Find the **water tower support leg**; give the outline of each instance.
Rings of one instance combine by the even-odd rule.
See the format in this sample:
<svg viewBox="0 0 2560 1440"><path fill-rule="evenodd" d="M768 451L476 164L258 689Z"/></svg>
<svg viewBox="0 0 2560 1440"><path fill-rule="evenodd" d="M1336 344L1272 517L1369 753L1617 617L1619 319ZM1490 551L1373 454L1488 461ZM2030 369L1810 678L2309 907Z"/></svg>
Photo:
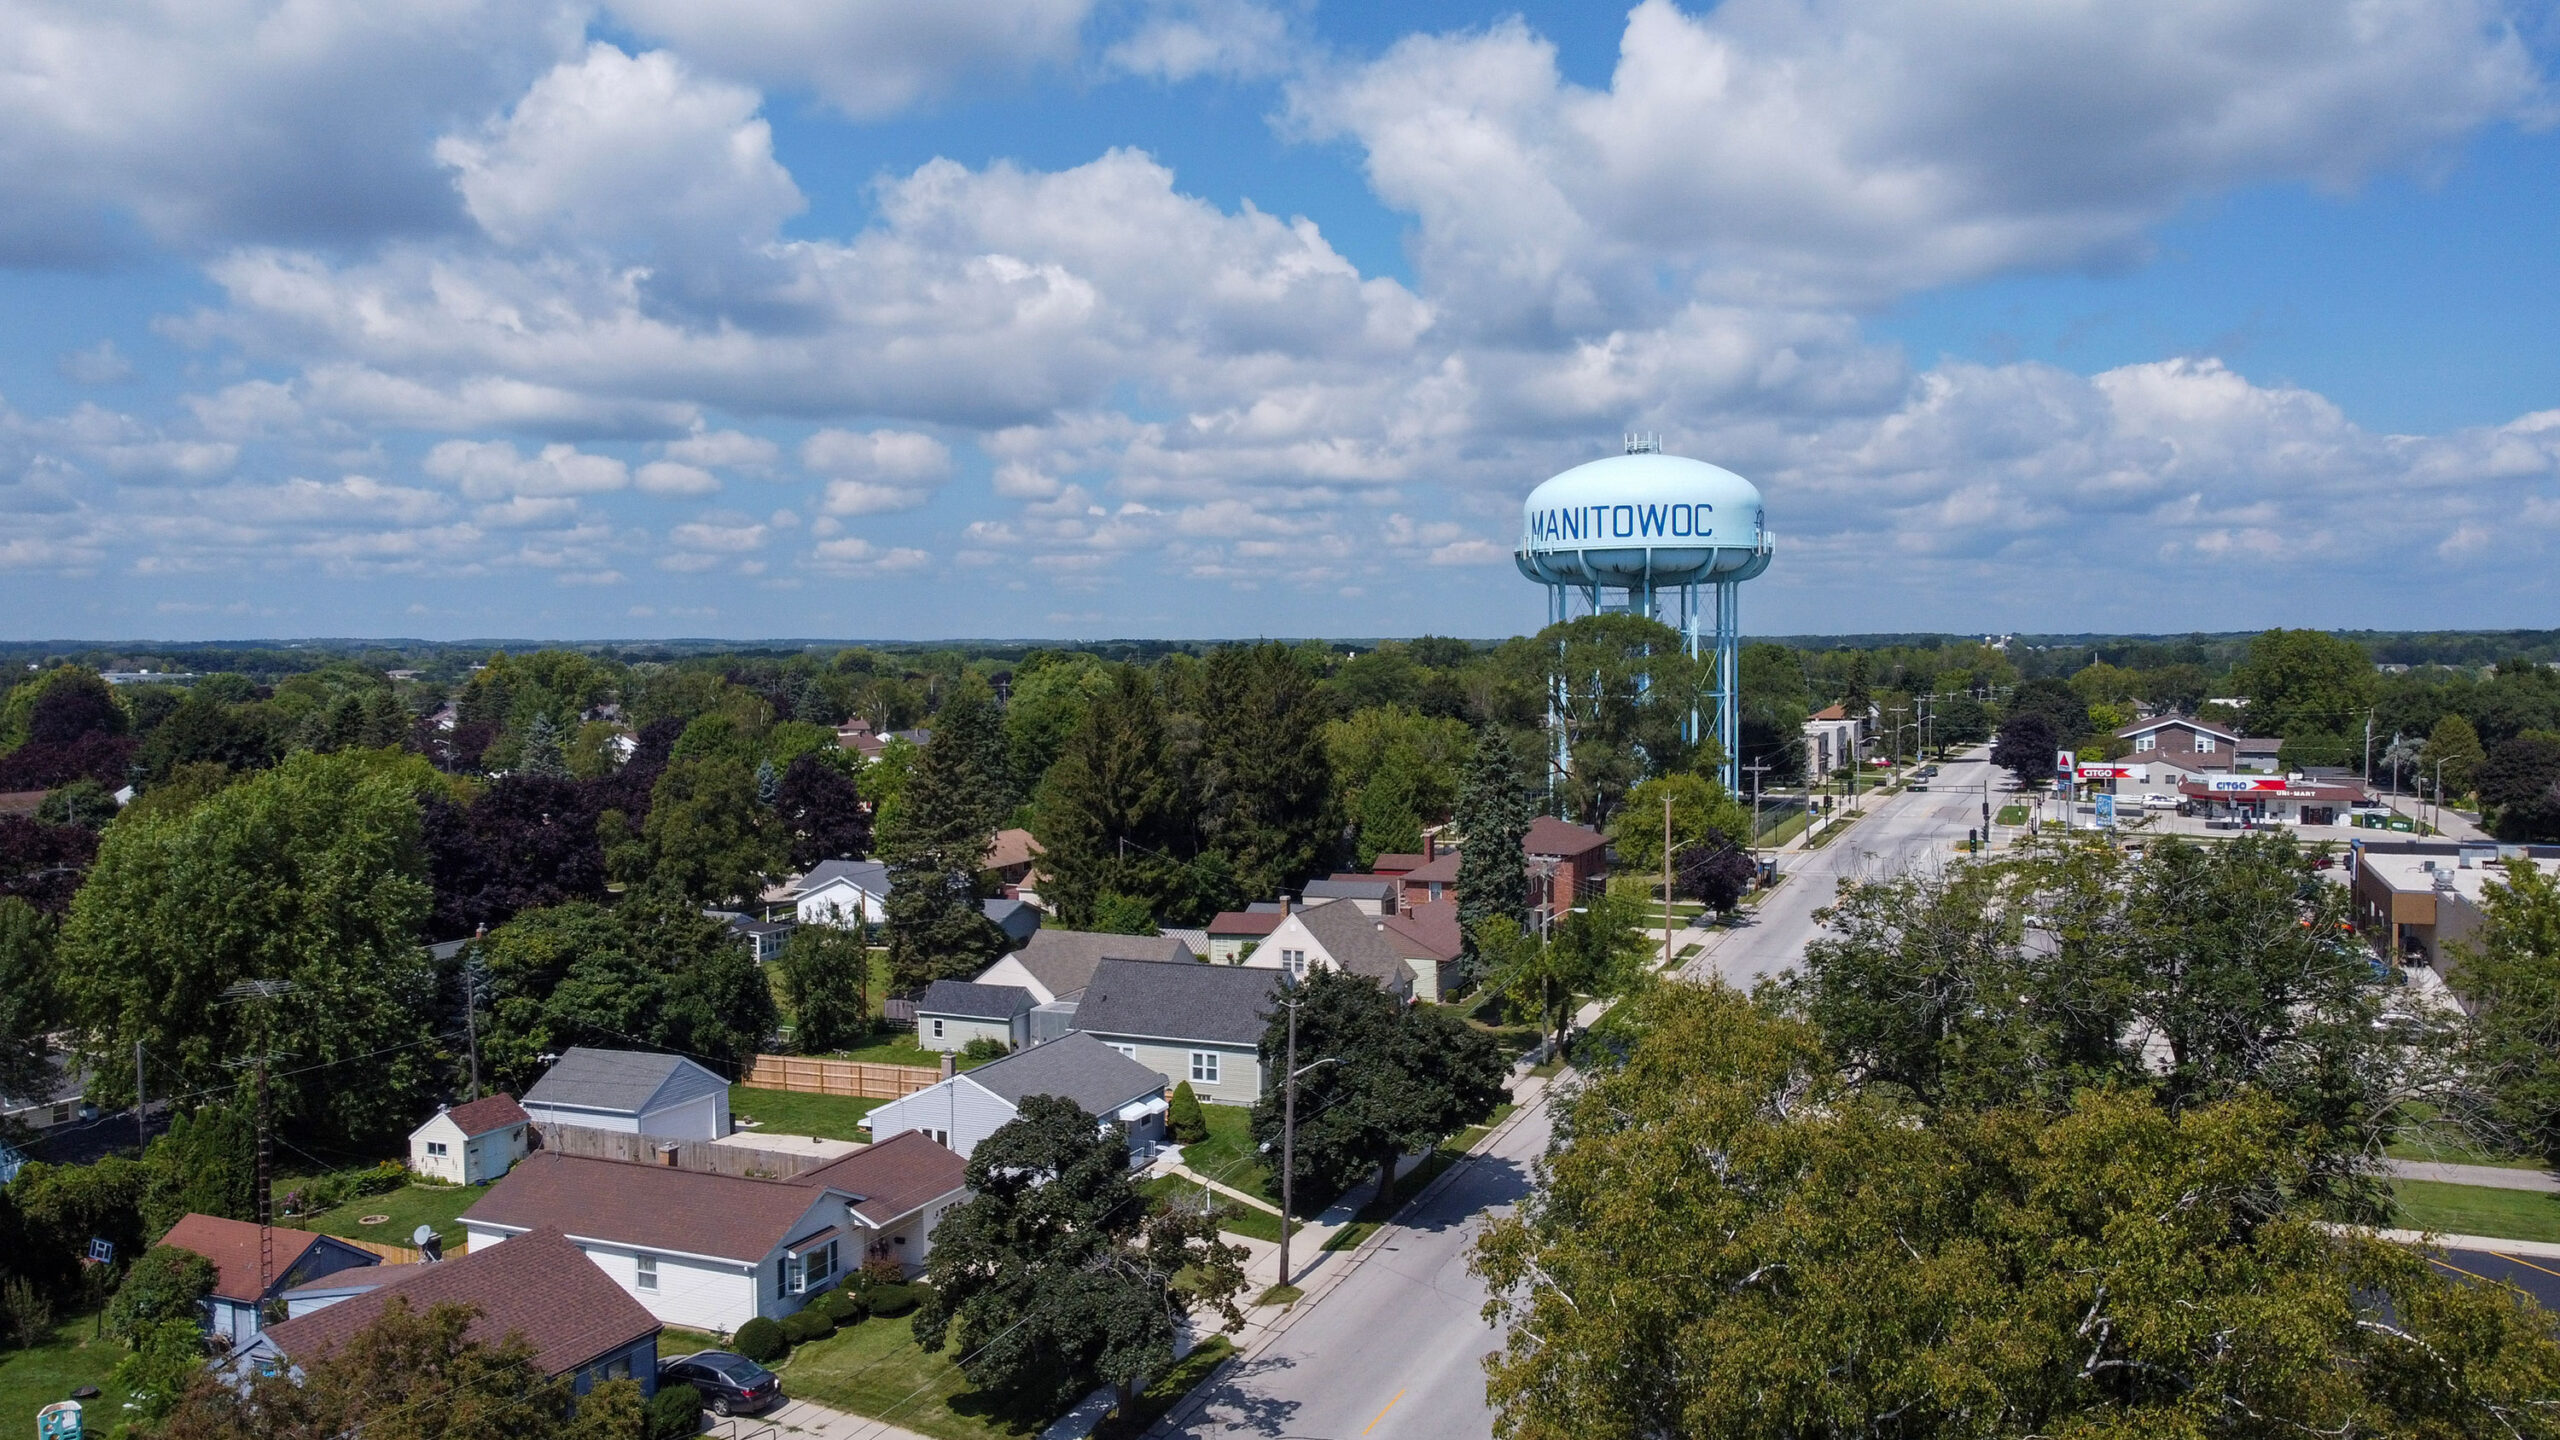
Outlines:
<svg viewBox="0 0 2560 1440"><path fill-rule="evenodd" d="M1739 642L1738 603L1739 581L1716 582L1716 706L1718 740L1722 752L1720 768L1722 782L1728 795L1739 794L1739 709L1738 658Z"/></svg>

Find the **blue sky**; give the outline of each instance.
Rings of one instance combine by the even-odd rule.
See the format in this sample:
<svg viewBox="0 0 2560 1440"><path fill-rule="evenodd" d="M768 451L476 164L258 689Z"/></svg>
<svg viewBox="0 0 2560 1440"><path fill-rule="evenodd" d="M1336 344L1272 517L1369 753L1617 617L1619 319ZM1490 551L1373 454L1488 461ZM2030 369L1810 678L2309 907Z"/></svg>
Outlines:
<svg viewBox="0 0 2560 1440"><path fill-rule="evenodd" d="M2549 73L2560 35L2547 8L2217 0L2135 7L1734 0L1717 7L1338 6L1234 0L750 0L713 21L684 0L164 0L121 7L21 0L0 9L0 38L31 76L0 103L0 625L12 637L216 638L312 634L857 637L1517 633L1542 610L1507 558L1527 489L1638 428L1759 482L1782 549L1744 604L1747 631L2549 625L2560 514L2560 146Z"/></svg>

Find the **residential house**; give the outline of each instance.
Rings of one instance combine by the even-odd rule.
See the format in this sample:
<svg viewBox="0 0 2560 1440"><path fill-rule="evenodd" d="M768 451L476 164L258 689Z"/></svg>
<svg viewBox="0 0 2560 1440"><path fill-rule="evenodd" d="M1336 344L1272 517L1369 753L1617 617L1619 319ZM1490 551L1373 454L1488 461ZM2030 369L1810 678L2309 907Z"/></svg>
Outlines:
<svg viewBox="0 0 2560 1440"><path fill-rule="evenodd" d="M1417 862L1391 873L1399 888L1396 908L1400 912L1445 899L1454 899L1460 862L1459 851L1438 846L1436 835L1426 833L1424 854L1409 858ZM1373 874L1390 875L1389 871L1373 866ZM1386 862L1390 857L1380 856L1380 862Z"/></svg>
<svg viewBox="0 0 2560 1440"><path fill-rule="evenodd" d="M1548 816L1539 816L1531 823L1524 837L1523 850L1530 869L1530 897L1533 905L1559 914L1604 891L1608 873L1607 838L1601 832Z"/></svg>
<svg viewBox="0 0 2560 1440"><path fill-rule="evenodd" d="M985 1138L1017 1116L1021 1103L1031 1095L1056 1095L1071 1100L1103 1124L1124 1124L1133 1158L1151 1155L1162 1140L1168 1078L1131 1057L1131 1047L1116 1047L1086 1034L1071 1033L953 1076L927 1089L881 1104L860 1122L876 1138L918 1130L965 1157Z"/></svg>
<svg viewBox="0 0 2560 1440"><path fill-rule="evenodd" d="M883 862L833 859L820 862L800 878L793 901L799 924L828 924L847 929L857 923L881 924L886 920L885 902L890 889L889 870Z"/></svg>
<svg viewBox="0 0 2560 1440"><path fill-rule="evenodd" d="M337 1238L306 1231L268 1228L263 1247L259 1224L192 1213L181 1218L162 1238L160 1243L197 1253L212 1263L217 1277L203 1317L210 1335L235 1350L247 1344L262 1328L262 1311L289 1290L343 1270L380 1264L378 1256Z"/></svg>
<svg viewBox="0 0 2560 1440"><path fill-rule="evenodd" d="M759 966L779 958L796 924L790 921L760 919L741 912L705 910L706 915L723 921Z"/></svg>
<svg viewBox="0 0 2560 1440"><path fill-rule="evenodd" d="M1018 949L1040 931L1043 919L1042 912L1026 899L993 897L981 901L982 914L1005 935L1008 948Z"/></svg>
<svg viewBox="0 0 2560 1440"><path fill-rule="evenodd" d="M1872 707L1868 716L1851 717L1841 704L1833 704L1809 717L1801 727L1809 773L1817 777L1826 776L1851 765L1873 719Z"/></svg>
<svg viewBox="0 0 2560 1440"><path fill-rule="evenodd" d="M1076 1006L1075 1027L1148 1068L1190 1083L1196 1096L1203 1101L1249 1106L1261 1098L1262 1076L1258 1047L1281 988L1281 973L1268 968L1105 960Z"/></svg>
<svg viewBox="0 0 2560 1440"><path fill-rule="evenodd" d="M2279 769L2280 738L2240 736L2233 728L2172 713L2128 723L2113 733L2127 747L2126 762L2149 767L2148 786L2164 792L2186 784L2208 783L2213 777L2240 774L2273 774Z"/></svg>
<svg viewBox="0 0 2560 1440"><path fill-rule="evenodd" d="M100 1111L84 1099L87 1075L66 1053L50 1052L43 1075L45 1082L29 1095L0 1095L0 1127L12 1122L35 1132L96 1118Z"/></svg>
<svg viewBox="0 0 2560 1440"><path fill-rule="evenodd" d="M635 1133L674 1139L717 1140L731 1131L728 1081L689 1058L666 1054L574 1047L562 1055L522 1099L523 1108L535 1122Z"/></svg>
<svg viewBox="0 0 2560 1440"><path fill-rule="evenodd" d="M1206 957L1211 964L1242 964L1247 951L1259 946L1282 921L1289 907L1285 900L1275 904L1255 903L1243 911L1220 912L1205 927Z"/></svg>
<svg viewBox="0 0 2560 1440"><path fill-rule="evenodd" d="M293 1317L269 1327L240 1359L259 1368L310 1364L377 1321L395 1298L422 1314L438 1305L466 1305L476 1312L464 1333L469 1339L492 1346L520 1336L545 1376L570 1379L575 1394L586 1394L597 1382L635 1380L644 1396L655 1394L660 1321L618 1285L573 1242L557 1230L534 1230L502 1244L437 1263L378 1267L348 1272L286 1294Z"/></svg>
<svg viewBox="0 0 2560 1440"><path fill-rule="evenodd" d="M1264 942L1240 963L1247 968L1276 969L1299 978L1317 969L1332 968L1371 978L1401 998L1411 999L1414 987L1413 974L1386 935L1385 917L1371 916L1351 901L1335 901L1286 913Z"/></svg>
<svg viewBox="0 0 2560 1440"><path fill-rule="evenodd" d="M1029 992L1039 1006L1074 999L1088 984L1098 964L1105 959L1123 959L1190 962L1196 958L1180 941L1161 936L1137 936L1043 929L1018 950L999 959L975 977L975 984L994 986L1017 986Z"/></svg>
<svg viewBox="0 0 2560 1440"><path fill-rule="evenodd" d="M462 1185L477 1185L497 1179L530 1152L530 1115L510 1096L501 1092L457 1107L439 1107L438 1112L410 1133L410 1166L415 1174Z"/></svg>
<svg viewBox="0 0 2560 1440"><path fill-rule="evenodd" d="M964 1191L960 1158L920 1135L898 1137L791 1179L762 1179L538 1151L461 1215L472 1255L544 1229L561 1232L620 1288L662 1322L698 1330L733 1332L750 1318L787 1316L872 1255L887 1255L917 1267L929 1252L932 1227Z"/></svg>
<svg viewBox="0 0 2560 1440"><path fill-rule="evenodd" d="M1323 903L1339 901L1353 903L1365 913L1376 916L1394 913L1401 886L1393 879L1371 875L1339 874L1327 879L1309 880L1301 887L1300 904L1311 907Z"/></svg>
<svg viewBox="0 0 2560 1440"><path fill-rule="evenodd" d="M1437 1003L1448 997L1457 985L1457 966L1465 947L1454 897L1431 902L1385 917L1385 937L1413 974L1413 998Z"/></svg>
<svg viewBox="0 0 2560 1440"><path fill-rule="evenodd" d="M883 734L875 733L868 721L857 718L849 720L837 728L837 741L839 748L855 750L866 762L878 759L890 740L902 740L920 747L930 742L931 730L922 728L894 731Z"/></svg>
<svg viewBox="0 0 2560 1440"><path fill-rule="evenodd" d="M1007 828L996 831L983 858L982 869L990 874L1000 888L1000 893L1009 898L1037 898L1021 893L1037 889L1033 878L1035 862L1044 851L1038 840L1029 831L1019 828Z"/></svg>
<svg viewBox="0 0 2560 1440"><path fill-rule="evenodd" d="M925 1050L958 1051L978 1039L991 1039L1017 1050L1030 1043L1030 1014L1039 1003L1025 987L937 979L914 999L918 1042Z"/></svg>

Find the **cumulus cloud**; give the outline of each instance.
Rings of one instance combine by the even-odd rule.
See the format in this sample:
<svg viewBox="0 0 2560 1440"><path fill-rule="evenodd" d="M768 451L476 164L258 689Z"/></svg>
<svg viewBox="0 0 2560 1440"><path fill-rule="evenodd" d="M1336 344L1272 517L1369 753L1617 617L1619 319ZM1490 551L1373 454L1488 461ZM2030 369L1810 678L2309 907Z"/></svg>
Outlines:
<svg viewBox="0 0 2560 1440"><path fill-rule="evenodd" d="M134 373L133 366L111 339L101 339L96 345L59 356L56 369L67 379L83 385L112 385L131 379Z"/></svg>
<svg viewBox="0 0 2560 1440"><path fill-rule="evenodd" d="M1291 34L1288 20L1279 10L1248 0L1164 0L1146 13L1134 31L1105 50L1104 63L1130 73L1179 82L1207 75L1240 80L1282 73L1290 67L1300 46Z"/></svg>
<svg viewBox="0 0 2560 1440"><path fill-rule="evenodd" d="M813 548L809 562L812 567L830 573L859 578L870 578L917 572L929 567L932 558L927 551L910 547L883 547L857 535L822 541Z"/></svg>
<svg viewBox="0 0 2560 1440"><path fill-rule="evenodd" d="M537 81L507 115L470 136L449 136L434 147L438 161L452 168L467 211L486 233L508 247L556 243L606 245L627 258L697 263L762 239L806 204L795 183L773 157L770 126L757 115L761 96L744 86L696 79L674 56L660 50L634 56L599 41L577 62L561 64Z"/></svg>
<svg viewBox="0 0 2560 1440"><path fill-rule="evenodd" d="M426 474L455 485L465 496L477 500L504 500L519 496L556 497L600 494L620 490L630 483L628 467L619 459L582 452L567 444L546 445L536 456L522 456L511 442L452 440L435 445L421 464Z"/></svg>
<svg viewBox="0 0 2560 1440"><path fill-rule="evenodd" d="M711 431L697 424L693 432L685 438L665 443L662 450L669 460L701 467L762 472L769 469L779 457L779 447L769 439L735 430Z"/></svg>
<svg viewBox="0 0 2560 1440"><path fill-rule="evenodd" d="M1294 91L1292 116L1308 135L1354 139L1380 197L1417 217L1419 254L1437 294L1488 333L1548 333L1616 324L1653 302L1666 265L1711 299L1856 304L2014 268L2118 263L2140 252L2145 229L2193 198L2244 184L2292 179L2339 187L2426 157L2485 122L2540 113L2540 79L2523 43L2488 0L2382 5L2305 4L2295 0L2174 0L2156 5L2055 7L2028 0L1975 0L1943 6L1841 4L1833 0L1731 0L1699 16L1650 0L1631 12L1609 89L1591 90L1562 80L1552 44L1515 19L1479 32L1406 38L1378 59L1311 79Z"/></svg>
<svg viewBox="0 0 2560 1440"><path fill-rule="evenodd" d="M851 516L917 508L929 500L934 490L949 480L953 465L948 447L927 434L883 429L865 433L827 428L810 436L800 447L801 464L810 472L828 478L823 509L830 515Z"/></svg>
<svg viewBox="0 0 2560 1440"><path fill-rule="evenodd" d="M766 86L813 92L833 107L856 118L878 117L961 86L1072 58L1093 0L941 0L926 5L894 0L748 0L711 8L688 0L607 0L615 16L638 32L668 43L718 72Z"/></svg>
<svg viewBox="0 0 2560 1440"><path fill-rule="evenodd" d="M12 82L0 87L0 263L85 263L124 249L130 228L189 253L236 241L333 244L449 229L459 216L453 191L421 139L476 120L576 45L582 7L545 0L150 0L105 6L73 0L26 0L0 8L0 52L10 56Z"/></svg>
<svg viewBox="0 0 2560 1440"><path fill-rule="evenodd" d="M643 464L634 475L636 487L646 494L696 496L715 493L721 488L719 479L707 471L695 466L664 460Z"/></svg>

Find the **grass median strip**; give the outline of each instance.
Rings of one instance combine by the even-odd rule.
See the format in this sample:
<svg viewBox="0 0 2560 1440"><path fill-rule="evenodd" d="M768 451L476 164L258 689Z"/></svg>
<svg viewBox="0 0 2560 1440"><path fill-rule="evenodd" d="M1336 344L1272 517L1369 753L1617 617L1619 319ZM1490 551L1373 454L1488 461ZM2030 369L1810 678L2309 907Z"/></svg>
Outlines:
<svg viewBox="0 0 2560 1440"><path fill-rule="evenodd" d="M2560 1241L2560 1197L2550 1193L2403 1179L2394 1182L2395 1210L2394 1224L2399 1228L2520 1240Z"/></svg>

